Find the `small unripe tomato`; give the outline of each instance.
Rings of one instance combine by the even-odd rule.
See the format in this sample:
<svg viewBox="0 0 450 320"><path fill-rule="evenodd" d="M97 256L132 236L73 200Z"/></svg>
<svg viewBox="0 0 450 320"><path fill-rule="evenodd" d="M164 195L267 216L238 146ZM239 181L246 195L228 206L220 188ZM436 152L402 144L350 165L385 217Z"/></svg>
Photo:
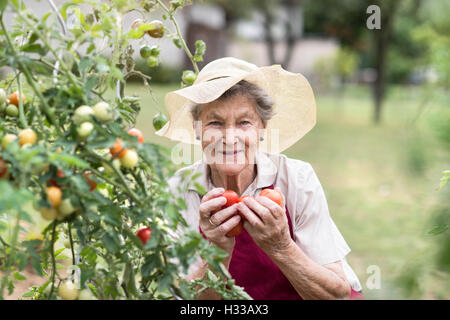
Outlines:
<svg viewBox="0 0 450 320"><path fill-rule="evenodd" d="M124 156L121 158L120 159L122 165L127 168L132 168L136 166L139 160L139 157L136 151L132 149L128 149Z"/></svg>
<svg viewBox="0 0 450 320"><path fill-rule="evenodd" d="M112 166L118 170L120 170L121 164L120 160L116 158L112 160ZM109 174L113 174L114 173L114 169L108 164L105 163L104 166L105 172Z"/></svg>
<svg viewBox="0 0 450 320"><path fill-rule="evenodd" d="M49 202L54 208L58 207L61 203L62 199L62 192L60 188L53 186L46 188L46 192L47 198Z"/></svg>
<svg viewBox="0 0 450 320"><path fill-rule="evenodd" d="M17 90L16 92L12 93L9 98L9 103L17 107L19 107L19 94ZM25 97L23 93L22 94L22 103L26 102L25 101Z"/></svg>
<svg viewBox="0 0 450 320"><path fill-rule="evenodd" d="M155 56L150 56L147 61L147 65L150 67L155 67L159 65L159 61L157 57Z"/></svg>
<svg viewBox="0 0 450 320"><path fill-rule="evenodd" d="M145 59L151 56L152 54L151 55L152 51L151 48L147 45L143 45L142 47L141 45L140 52L140 56Z"/></svg>
<svg viewBox="0 0 450 320"><path fill-rule="evenodd" d="M6 108L5 112L6 114L7 115L11 117L18 117L19 113L19 112L18 108L14 105L13 104L9 104Z"/></svg>
<svg viewBox="0 0 450 320"><path fill-rule="evenodd" d="M183 72L182 76L182 80L185 84L189 84L190 85L194 83L197 77L195 73L194 72L190 70L187 70Z"/></svg>
<svg viewBox="0 0 450 320"><path fill-rule="evenodd" d="M6 108L6 104L2 103L0 103L0 115L1 115L5 112Z"/></svg>
<svg viewBox="0 0 450 320"><path fill-rule="evenodd" d="M28 128L20 131L18 135L19 139L19 145L23 146L26 145L33 145L36 143L37 139L37 135L33 129L29 128Z"/></svg>
<svg viewBox="0 0 450 320"><path fill-rule="evenodd" d="M58 213L56 209L54 208L42 207L38 209L43 219L50 221L52 221L55 219L56 219Z"/></svg>
<svg viewBox="0 0 450 320"><path fill-rule="evenodd" d="M94 128L94 125L90 122L84 122L77 128L77 132L78 136L81 140L85 140L92 132Z"/></svg>
<svg viewBox="0 0 450 320"><path fill-rule="evenodd" d="M152 29L147 31L147 32L151 37L155 38L159 38L163 37L164 33L164 26L162 22L158 20L154 20L149 23L152 25Z"/></svg>
<svg viewBox="0 0 450 320"><path fill-rule="evenodd" d="M123 148L122 141L119 137L114 144L112 148L110 148L110 152L113 157L116 157L121 158L127 153L127 149Z"/></svg>
<svg viewBox="0 0 450 320"><path fill-rule="evenodd" d="M6 104L7 100L7 95L4 89L0 88L0 105Z"/></svg>
<svg viewBox="0 0 450 320"><path fill-rule="evenodd" d="M70 198L65 198L67 199L62 200L61 204L58 207L58 211L61 215L65 217L70 215L76 210L73 206L71 201Z"/></svg>
<svg viewBox="0 0 450 320"><path fill-rule="evenodd" d="M17 139L17 136L13 134L7 134L3 137L2 142L2 147L3 149L7 147L7 145Z"/></svg>
<svg viewBox="0 0 450 320"><path fill-rule="evenodd" d="M83 105L85 106L81 106L76 109L73 116L73 120L75 124L79 125L84 122L89 122L94 114L94 113L93 109L89 106Z"/></svg>
<svg viewBox="0 0 450 320"><path fill-rule="evenodd" d="M147 242L151 237L151 233L152 231L150 227L141 227L136 233L136 235L142 242L145 245Z"/></svg>
<svg viewBox="0 0 450 320"><path fill-rule="evenodd" d="M73 300L77 299L79 292L78 288L75 285L72 281L66 281L62 283L58 289L58 295L64 300Z"/></svg>
<svg viewBox="0 0 450 320"><path fill-rule="evenodd" d="M103 122L107 122L113 120L114 117L113 110L110 105L107 102L101 101L94 105L93 109L94 115L99 121Z"/></svg>
<svg viewBox="0 0 450 320"><path fill-rule="evenodd" d="M271 189L265 189L261 191L259 195L262 196L264 196L268 198L276 203L281 206L282 202L282 196L278 191Z"/></svg>
<svg viewBox="0 0 450 320"><path fill-rule="evenodd" d="M128 131L128 134L132 136L136 136L138 138L138 142L141 143L145 142L144 141L143 135L141 131L140 130L136 128L133 128Z"/></svg>
<svg viewBox="0 0 450 320"><path fill-rule="evenodd" d="M64 244L65 248L69 249L71 248L70 239L68 238L64 240Z"/></svg>
<svg viewBox="0 0 450 320"><path fill-rule="evenodd" d="M166 116L164 114L158 113L153 118L153 125L156 130L160 130L167 122L168 120Z"/></svg>
<svg viewBox="0 0 450 320"><path fill-rule="evenodd" d="M158 45L155 45L151 46L151 55L154 56L158 56L160 53L160 47Z"/></svg>
<svg viewBox="0 0 450 320"><path fill-rule="evenodd" d="M89 289L84 289L80 291L78 298L78 300L97 300L95 296L93 295Z"/></svg>

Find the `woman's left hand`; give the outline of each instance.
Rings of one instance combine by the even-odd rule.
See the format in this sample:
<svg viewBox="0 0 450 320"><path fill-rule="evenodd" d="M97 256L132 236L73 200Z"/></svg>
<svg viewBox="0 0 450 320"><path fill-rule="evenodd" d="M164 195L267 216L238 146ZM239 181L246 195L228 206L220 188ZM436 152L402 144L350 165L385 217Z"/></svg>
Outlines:
<svg viewBox="0 0 450 320"><path fill-rule="evenodd" d="M292 242L290 235L288 222L285 211L285 198L283 194L283 201L281 206L264 196L257 196L256 198L246 197L243 202L239 203L238 208L245 220L243 226L256 243L264 252L270 256L288 248ZM274 188L282 194L279 187Z"/></svg>

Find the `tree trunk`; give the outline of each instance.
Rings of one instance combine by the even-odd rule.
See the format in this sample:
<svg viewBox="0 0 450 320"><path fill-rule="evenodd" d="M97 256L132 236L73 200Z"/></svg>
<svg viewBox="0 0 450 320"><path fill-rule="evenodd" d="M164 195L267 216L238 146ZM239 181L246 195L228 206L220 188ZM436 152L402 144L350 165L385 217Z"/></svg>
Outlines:
<svg viewBox="0 0 450 320"><path fill-rule="evenodd" d="M382 6L380 1L379 3L381 10L381 30L373 30L375 39L374 42L376 47L375 66L377 73L377 77L373 84L374 112L373 122L378 125L381 121L381 117L384 97L385 97L386 81L385 75L387 67L387 62L386 60L390 43L395 17L398 6L401 1L399 0L393 0L388 2L384 1L385 6Z"/></svg>
<svg viewBox="0 0 450 320"><path fill-rule="evenodd" d="M265 38L266 46L270 64L276 64L275 51L275 42L271 31L271 27L273 22L273 18L271 13L270 10L264 2L261 7L264 17L264 22Z"/></svg>

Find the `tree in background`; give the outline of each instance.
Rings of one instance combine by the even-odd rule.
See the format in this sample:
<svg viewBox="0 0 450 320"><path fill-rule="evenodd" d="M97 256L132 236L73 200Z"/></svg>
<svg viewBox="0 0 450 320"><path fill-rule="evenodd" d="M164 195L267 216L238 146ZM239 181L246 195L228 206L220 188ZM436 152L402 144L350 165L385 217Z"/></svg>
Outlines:
<svg viewBox="0 0 450 320"><path fill-rule="evenodd" d="M263 38L266 44L267 53L269 58L270 64L281 64L283 68L288 69L292 56L293 51L300 32L297 25L299 12L302 10L302 6L304 1L300 0L209 0L205 2L217 5L223 9L225 13L225 30L230 30L233 25L240 19L248 20L252 19L255 12L259 13L263 17L262 21L264 32ZM286 49L282 58L278 59L275 54L275 48L277 43L285 43ZM284 30L281 37L277 37L274 33L274 29L275 25L282 25Z"/></svg>

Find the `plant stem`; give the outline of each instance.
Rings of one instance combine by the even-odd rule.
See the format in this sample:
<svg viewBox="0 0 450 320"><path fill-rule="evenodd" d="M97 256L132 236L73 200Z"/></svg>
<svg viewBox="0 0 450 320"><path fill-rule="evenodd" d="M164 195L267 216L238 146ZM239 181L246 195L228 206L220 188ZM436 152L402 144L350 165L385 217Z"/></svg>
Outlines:
<svg viewBox="0 0 450 320"><path fill-rule="evenodd" d="M42 107L50 122L55 126L58 133L61 134L60 129L57 123L54 115L47 103L47 102L40 91L37 87L35 82L32 77L26 65L22 64L18 55L13 45L8 32L4 24L3 19L3 11L0 15L0 23L5 35L7 41L14 57L16 61L22 69L22 73L23 72L28 82L37 96L38 96L42 104Z"/></svg>
<svg viewBox="0 0 450 320"><path fill-rule="evenodd" d="M141 200L139 198L130 188L126 180L121 171L111 164L109 164L119 178L122 184L120 185L126 190L124 190L137 204L142 206L143 204ZM95 158L99 161L101 162L105 162L105 159L104 159L95 153L87 149L84 149L89 155Z"/></svg>
<svg viewBox="0 0 450 320"><path fill-rule="evenodd" d="M71 223L69 221L68 223L68 230L69 236L70 246L72 257L72 264L75 265L76 265L75 255L74 251L73 240L71 227ZM72 270L72 275L74 275L75 271L75 269Z"/></svg>
<svg viewBox="0 0 450 320"><path fill-rule="evenodd" d="M17 77L18 88L19 96L19 120L23 129L28 127L25 117L24 113L24 109L22 97L23 93L21 81L21 76L20 71Z"/></svg>
<svg viewBox="0 0 450 320"><path fill-rule="evenodd" d="M194 61L193 56L186 44L181 34L178 24L173 16L174 13L166 7L164 3L160 0L157 0L157 3L162 7L164 11L166 11L169 16L170 19L174 25L176 29L177 34L181 42L181 44L186 53L191 61L193 65L195 73L198 74L199 70L196 62Z"/></svg>
<svg viewBox="0 0 450 320"><path fill-rule="evenodd" d="M51 296L52 296L54 288L55 279L56 273L56 261L54 253L54 246L56 234L56 220L53 221L51 244L50 248L51 250L52 266L51 281L52 283L50 291L48 297L49 300Z"/></svg>

